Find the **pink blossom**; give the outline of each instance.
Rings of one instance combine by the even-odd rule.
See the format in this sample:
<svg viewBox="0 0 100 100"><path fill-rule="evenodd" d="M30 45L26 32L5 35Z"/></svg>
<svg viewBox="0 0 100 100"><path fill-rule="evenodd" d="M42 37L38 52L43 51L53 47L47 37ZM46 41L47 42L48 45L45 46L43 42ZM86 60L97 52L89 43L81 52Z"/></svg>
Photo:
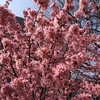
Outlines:
<svg viewBox="0 0 100 100"><path fill-rule="evenodd" d="M3 59L1 61L3 65L3 63L8 64L10 61L9 56L4 55L3 54L1 59Z"/></svg>
<svg viewBox="0 0 100 100"><path fill-rule="evenodd" d="M30 13L31 18L33 18L37 16L37 11L33 10L29 10L29 15Z"/></svg>
<svg viewBox="0 0 100 100"><path fill-rule="evenodd" d="M59 13L59 8L56 2L52 2L52 5L51 3L50 7L52 10L52 12L50 12L50 15L53 17L57 16L55 15Z"/></svg>
<svg viewBox="0 0 100 100"><path fill-rule="evenodd" d="M89 5L88 4L87 0L79 0L79 4L85 6Z"/></svg>
<svg viewBox="0 0 100 100"><path fill-rule="evenodd" d="M96 38L99 43L100 40L100 36L99 34Z"/></svg>
<svg viewBox="0 0 100 100"><path fill-rule="evenodd" d="M79 30L79 28L77 24L73 24L69 29L69 33L74 34L78 34Z"/></svg>
<svg viewBox="0 0 100 100"><path fill-rule="evenodd" d="M40 13L37 17L37 24L38 26L42 26L44 21L43 15L41 14Z"/></svg>
<svg viewBox="0 0 100 100"><path fill-rule="evenodd" d="M92 2L90 2L90 6L94 7L93 8L92 12L96 12L96 7L94 3Z"/></svg>
<svg viewBox="0 0 100 100"><path fill-rule="evenodd" d="M2 6L0 6L0 24L3 25L7 25L7 23L10 23L11 24L15 22L15 15L11 13L12 12L8 10Z"/></svg>
<svg viewBox="0 0 100 100"><path fill-rule="evenodd" d="M34 1L37 5L41 6L43 10L47 9L49 1L50 0L34 0Z"/></svg>
<svg viewBox="0 0 100 100"><path fill-rule="evenodd" d="M25 10L23 10L23 14L25 18L26 17L28 16L28 12Z"/></svg>
<svg viewBox="0 0 100 100"><path fill-rule="evenodd" d="M91 100L91 96L92 95L88 94L82 93L84 94L80 94L78 98L78 100Z"/></svg>
<svg viewBox="0 0 100 100"><path fill-rule="evenodd" d="M2 86L1 91L1 93L7 96L11 96L14 91L15 91L13 87L9 84L4 84L6 85Z"/></svg>
<svg viewBox="0 0 100 100"><path fill-rule="evenodd" d="M64 7L62 9L66 11L73 10L74 8L75 7L70 4L66 3L65 3Z"/></svg>
<svg viewBox="0 0 100 100"><path fill-rule="evenodd" d="M22 28L20 24L18 23L16 23L13 28L15 28L13 29L17 31L20 30L18 31L22 30Z"/></svg>
<svg viewBox="0 0 100 100"><path fill-rule="evenodd" d="M74 16L79 19L82 17L82 11L81 13L78 9L78 11L74 12Z"/></svg>

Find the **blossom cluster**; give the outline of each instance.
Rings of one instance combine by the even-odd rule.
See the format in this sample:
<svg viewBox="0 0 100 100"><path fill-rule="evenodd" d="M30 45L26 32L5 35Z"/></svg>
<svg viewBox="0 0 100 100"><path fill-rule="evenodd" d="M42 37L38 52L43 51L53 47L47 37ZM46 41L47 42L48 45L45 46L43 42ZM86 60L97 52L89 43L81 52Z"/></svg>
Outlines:
<svg viewBox="0 0 100 100"><path fill-rule="evenodd" d="M21 32L21 27L15 20L15 15L10 11L6 8L4 6L0 6L0 63L0 99L9 100L67 100L92 100L92 98L100 98L100 35L96 36L95 33L88 34L90 31L89 22L86 22L86 24L83 28L77 23L69 24L74 21L73 17L67 13L68 11L73 9L72 4L73 0L66 0L64 8L60 10L58 5L54 1L51 5L52 12L50 18L44 17L44 12L42 11L48 7L49 0L34 0L37 5L39 5L39 10L37 11L30 8L23 11L25 28ZM79 3L81 6L79 9L79 16L77 11L75 13L75 17L76 19L88 14L87 9L88 4L87 0L80 0Z"/></svg>

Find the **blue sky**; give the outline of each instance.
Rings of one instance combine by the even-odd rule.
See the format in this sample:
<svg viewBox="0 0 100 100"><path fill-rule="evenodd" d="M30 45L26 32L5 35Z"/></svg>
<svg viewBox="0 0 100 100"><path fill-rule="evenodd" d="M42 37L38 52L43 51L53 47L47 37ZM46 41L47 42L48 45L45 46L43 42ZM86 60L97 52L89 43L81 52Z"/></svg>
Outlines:
<svg viewBox="0 0 100 100"><path fill-rule="evenodd" d="M9 8L16 16L18 16L22 17L23 16L22 12L23 10L28 8L29 7L33 9L37 9L37 7L35 3L34 4L33 0L14 0L10 3ZM0 5L4 5L6 0L0 0Z"/></svg>

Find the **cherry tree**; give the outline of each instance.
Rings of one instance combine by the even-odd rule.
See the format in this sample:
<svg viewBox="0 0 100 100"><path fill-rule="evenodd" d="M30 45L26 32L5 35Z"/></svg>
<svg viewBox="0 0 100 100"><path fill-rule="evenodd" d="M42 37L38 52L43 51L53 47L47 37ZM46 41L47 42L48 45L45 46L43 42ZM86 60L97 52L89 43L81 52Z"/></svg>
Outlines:
<svg viewBox="0 0 100 100"><path fill-rule="evenodd" d="M25 27L23 31L21 25L16 22L16 18L14 14L7 8L11 0L8 0L4 6L0 6L0 99L3 100L87 100L100 99L100 41L100 35L96 35L96 34L90 31L91 30L90 26L89 21L86 21L84 27L80 27L79 23L76 22L83 17L89 18L89 14L97 11L99 20L100 20L100 3L95 7L94 3L87 0L79 0L79 9L74 12L74 17L70 15L69 10L73 10L75 6L71 6L74 0L65 0L64 8L60 9L59 8L55 1L52 1L51 8L50 18L45 18L44 13L49 5L50 0L34 0L38 7L38 10L36 10L29 8L27 10L23 10L24 20ZM88 11L87 7L90 5L92 9Z"/></svg>

